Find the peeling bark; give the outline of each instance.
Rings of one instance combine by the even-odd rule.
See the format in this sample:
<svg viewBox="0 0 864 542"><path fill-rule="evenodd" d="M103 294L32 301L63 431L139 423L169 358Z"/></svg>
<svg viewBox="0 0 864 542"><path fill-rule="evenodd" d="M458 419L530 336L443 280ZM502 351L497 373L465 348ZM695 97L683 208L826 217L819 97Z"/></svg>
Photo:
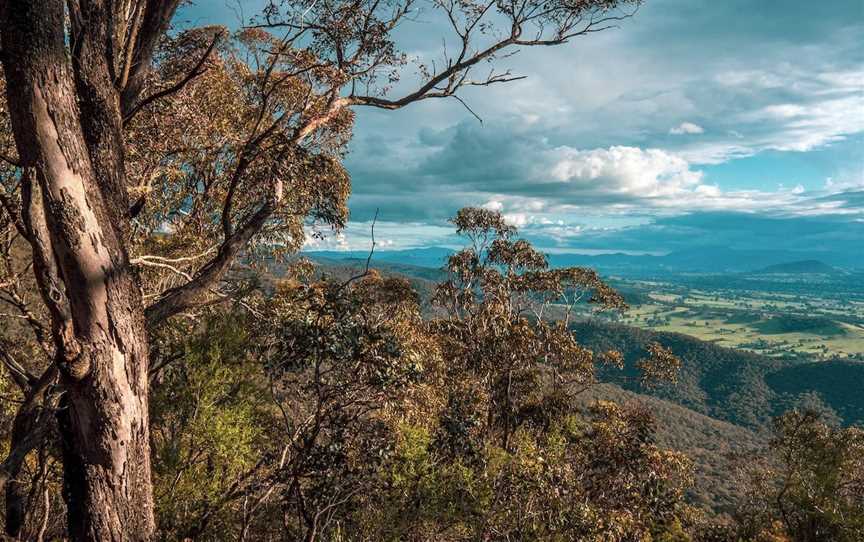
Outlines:
<svg viewBox="0 0 864 542"><path fill-rule="evenodd" d="M65 475L64 492L68 507L69 535L74 540L126 541L151 539L154 527L149 448L148 407L148 347L140 293L131 274L116 203L123 195L113 190L122 182L122 150L115 145L119 132L112 133L106 122L119 121L119 105L108 90L100 87L96 99L81 102L90 120L82 123L77 84L64 42L64 5L62 0L11 0L2 4L0 33L10 115L21 165L31 171L30 229L41 233L32 244L41 267L43 296L52 301L58 367L65 392L60 420ZM101 68L90 65L76 67L80 73L98 72ZM107 81L94 76L86 80L98 87Z"/></svg>

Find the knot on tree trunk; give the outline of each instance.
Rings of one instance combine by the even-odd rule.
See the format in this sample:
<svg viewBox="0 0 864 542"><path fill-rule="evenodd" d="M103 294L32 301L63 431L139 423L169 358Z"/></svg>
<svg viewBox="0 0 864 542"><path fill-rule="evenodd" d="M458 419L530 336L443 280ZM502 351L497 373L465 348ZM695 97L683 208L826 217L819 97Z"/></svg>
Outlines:
<svg viewBox="0 0 864 542"><path fill-rule="evenodd" d="M70 341L64 341L62 350L58 352L57 365L64 376L74 381L80 381L90 374L91 368L91 364L89 356L84 355L84 352L79 342L74 338Z"/></svg>

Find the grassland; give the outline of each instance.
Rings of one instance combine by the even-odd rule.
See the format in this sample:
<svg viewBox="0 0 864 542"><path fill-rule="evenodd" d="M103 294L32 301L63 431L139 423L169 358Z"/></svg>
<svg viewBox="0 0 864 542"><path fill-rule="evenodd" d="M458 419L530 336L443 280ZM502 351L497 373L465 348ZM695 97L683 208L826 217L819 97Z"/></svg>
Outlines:
<svg viewBox="0 0 864 542"><path fill-rule="evenodd" d="M821 297L816 294L790 294L758 291L689 289L678 284L655 282L625 281L623 287L646 294L640 297L643 303L635 304L619 319L622 323L659 331L679 332L722 345L774 356L792 356L801 355L817 359L840 357L864 360L864 301Z"/></svg>

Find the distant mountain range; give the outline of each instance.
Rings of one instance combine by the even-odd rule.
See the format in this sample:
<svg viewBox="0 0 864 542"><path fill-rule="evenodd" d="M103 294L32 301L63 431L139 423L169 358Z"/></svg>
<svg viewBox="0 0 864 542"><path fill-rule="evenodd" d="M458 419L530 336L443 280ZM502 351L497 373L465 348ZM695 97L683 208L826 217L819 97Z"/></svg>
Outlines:
<svg viewBox="0 0 864 542"><path fill-rule="evenodd" d="M864 249L858 254L842 254L833 252L825 254L813 254L782 250L739 250L715 245L672 252L661 256L617 253L597 255L575 254L548 254L550 264L555 267L583 266L592 267L603 273L627 276L642 276L660 273L740 273L745 272L768 273L836 273L839 269L864 269ZM441 268L454 250L444 247L422 248L374 252L372 262L395 263L434 268ZM366 260L369 252L357 251L318 251L306 253L311 257L338 260Z"/></svg>

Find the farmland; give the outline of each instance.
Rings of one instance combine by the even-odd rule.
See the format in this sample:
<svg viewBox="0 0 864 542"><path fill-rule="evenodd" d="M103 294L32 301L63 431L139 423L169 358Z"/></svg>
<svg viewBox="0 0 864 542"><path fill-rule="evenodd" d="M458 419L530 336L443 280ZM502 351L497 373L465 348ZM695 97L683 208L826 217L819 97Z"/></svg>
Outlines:
<svg viewBox="0 0 864 542"><path fill-rule="evenodd" d="M737 348L777 357L804 357L822 359L838 357L864 360L864 301L853 296L821 296L817 293L786 293L771 291L719 288L692 288L676 283L656 281L620 280L618 284L620 288L631 293L631 308L621 316L607 316L627 324L658 331L679 332L724 346Z"/></svg>

